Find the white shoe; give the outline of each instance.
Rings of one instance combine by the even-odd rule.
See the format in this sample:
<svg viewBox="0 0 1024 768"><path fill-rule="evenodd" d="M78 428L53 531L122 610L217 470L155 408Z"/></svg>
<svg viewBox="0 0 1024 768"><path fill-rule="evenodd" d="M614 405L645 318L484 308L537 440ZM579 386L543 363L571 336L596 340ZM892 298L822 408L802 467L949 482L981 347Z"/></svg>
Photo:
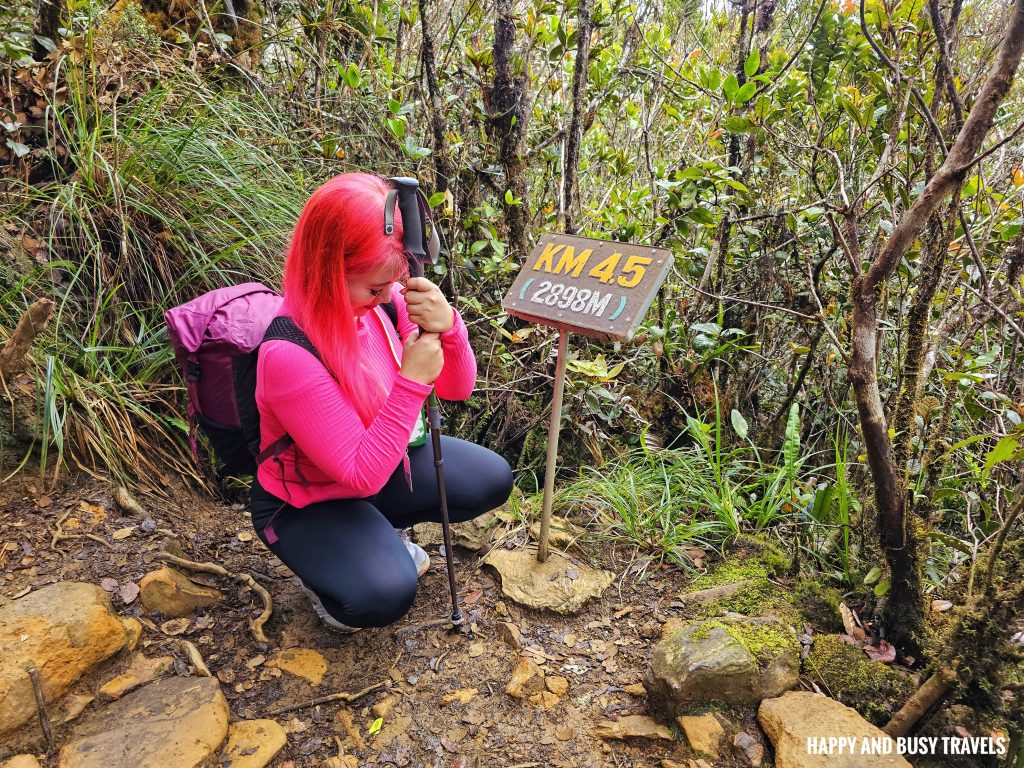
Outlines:
<svg viewBox="0 0 1024 768"><path fill-rule="evenodd" d="M428 569L430 565L430 560L426 551L421 547L411 541L410 535L408 529L398 530L399 536L402 540L407 550L412 558L417 570L417 578L421 577Z"/></svg>
<svg viewBox="0 0 1024 768"><path fill-rule="evenodd" d="M336 619L327 611L318 595L298 580L299 586L309 599L316 614L326 625L340 633L349 634L359 631L360 628L352 627L344 624Z"/></svg>

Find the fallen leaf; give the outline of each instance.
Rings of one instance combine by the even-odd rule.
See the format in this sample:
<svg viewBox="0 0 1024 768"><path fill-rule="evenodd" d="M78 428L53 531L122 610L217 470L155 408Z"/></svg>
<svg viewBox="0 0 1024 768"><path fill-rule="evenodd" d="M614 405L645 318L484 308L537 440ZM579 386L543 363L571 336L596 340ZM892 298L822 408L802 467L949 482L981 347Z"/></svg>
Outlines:
<svg viewBox="0 0 1024 768"><path fill-rule="evenodd" d="M486 644L483 642L477 642L470 645L468 652L469 658L478 658L486 653Z"/></svg>
<svg viewBox="0 0 1024 768"><path fill-rule="evenodd" d="M116 579L109 577L104 577L100 582L100 587L105 591L109 593L113 591L119 587L119 583Z"/></svg>
<svg viewBox="0 0 1024 768"><path fill-rule="evenodd" d="M931 610L934 612L944 612L950 610L953 606L953 602L946 600L936 599L931 602Z"/></svg>
<svg viewBox="0 0 1024 768"><path fill-rule="evenodd" d="M131 604L138 596L141 588L133 582L131 582L120 587L119 594L125 604Z"/></svg>
<svg viewBox="0 0 1024 768"><path fill-rule="evenodd" d="M896 657L896 648L884 640L880 640L877 647L871 645L865 646L863 650L872 660L888 664L894 662Z"/></svg>
<svg viewBox="0 0 1024 768"><path fill-rule="evenodd" d="M368 731L369 735L373 735L379 732L383 724L383 718L376 718L369 727Z"/></svg>
<svg viewBox="0 0 1024 768"><path fill-rule="evenodd" d="M478 602L481 598L483 593L481 589L476 589L466 595L463 599L463 604L468 606L473 605Z"/></svg>
<svg viewBox="0 0 1024 768"><path fill-rule="evenodd" d="M239 541L246 543L252 541L253 537L252 533L245 531L243 531L236 534Z"/></svg>
<svg viewBox="0 0 1024 768"><path fill-rule="evenodd" d="M122 540L127 538L132 535L136 527L135 525L134 525L119 529L112 534L112 538L115 540Z"/></svg>
<svg viewBox="0 0 1024 768"><path fill-rule="evenodd" d="M571 580L575 580L579 578L580 574L580 570L577 568L568 568L565 573L566 577Z"/></svg>
<svg viewBox="0 0 1024 768"><path fill-rule="evenodd" d="M43 496L36 500L38 508L46 508L52 504L52 499L47 496Z"/></svg>
<svg viewBox="0 0 1024 768"><path fill-rule="evenodd" d="M191 620L183 617L169 620L160 625L161 631L165 634L172 636L178 635L184 633L189 627Z"/></svg>
<svg viewBox="0 0 1024 768"><path fill-rule="evenodd" d="M450 703L454 701L457 701L462 704L466 704L476 696L479 690L475 688L469 688L467 689L458 689L449 694L444 695L441 700L445 703Z"/></svg>

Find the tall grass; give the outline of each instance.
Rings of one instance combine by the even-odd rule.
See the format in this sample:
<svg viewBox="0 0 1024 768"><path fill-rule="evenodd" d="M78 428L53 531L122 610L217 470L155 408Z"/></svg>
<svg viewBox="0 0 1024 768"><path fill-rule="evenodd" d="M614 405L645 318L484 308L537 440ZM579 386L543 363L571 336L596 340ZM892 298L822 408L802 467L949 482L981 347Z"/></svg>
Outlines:
<svg viewBox="0 0 1024 768"><path fill-rule="evenodd" d="M154 86L145 77L125 85L112 100L106 83L99 82L88 50L79 65L67 59L57 65L67 96L51 104L48 145L62 148L51 159L67 172L47 184L32 187L12 178L0 179L0 194L9 229L43 240L50 261L0 285L0 326L11 329L31 300L47 295L57 304L53 319L34 364L42 415L41 454L44 471L68 461L87 470L103 469L159 487L160 471L195 474L185 435L162 312L208 288L254 279L276 284L287 237L311 185L331 172L277 110L257 97L215 89L175 62Z"/></svg>

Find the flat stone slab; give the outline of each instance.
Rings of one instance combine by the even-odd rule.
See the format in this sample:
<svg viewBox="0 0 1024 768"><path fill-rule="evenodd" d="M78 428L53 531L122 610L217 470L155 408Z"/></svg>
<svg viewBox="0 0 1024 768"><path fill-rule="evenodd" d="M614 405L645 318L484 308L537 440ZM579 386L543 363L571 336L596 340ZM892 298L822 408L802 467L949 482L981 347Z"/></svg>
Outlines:
<svg viewBox="0 0 1024 768"><path fill-rule="evenodd" d="M283 727L274 720L263 719L240 721L230 724L228 740L220 759L221 765L231 768L264 768L286 744L287 736Z"/></svg>
<svg viewBox="0 0 1024 768"><path fill-rule="evenodd" d="M471 520L452 524L451 529L453 546L460 546L473 551L478 551L491 544L495 531L496 517L495 513L487 513ZM438 523L421 523L413 526L413 536L416 542L424 547L440 545L444 543L442 526Z"/></svg>
<svg viewBox="0 0 1024 768"><path fill-rule="evenodd" d="M6 605L0 611L0 737L38 716L33 686L26 670L32 664L38 669L42 690L47 701L59 698L85 673L127 645L130 633L120 618L113 612L108 595L99 586L87 583L63 582L44 587Z"/></svg>
<svg viewBox="0 0 1024 768"><path fill-rule="evenodd" d="M539 609L548 609L564 614L575 613L589 600L600 596L614 580L615 574L609 571L593 568L582 563L577 564L552 551L545 563L537 562L535 549L494 549L484 557L483 562L495 568L501 577L502 591L506 596L520 604Z"/></svg>
<svg viewBox="0 0 1024 768"><path fill-rule="evenodd" d="M58 768L201 768L213 763L218 749L227 735L229 714L228 705L217 680L211 677L167 678L152 683L97 711L94 715L75 727L72 740L60 750Z"/></svg>
<svg viewBox="0 0 1024 768"><path fill-rule="evenodd" d="M304 648L292 648L283 650L274 655L266 664L267 667L277 668L308 681L314 687L319 686L328 668L327 660L316 650Z"/></svg>
<svg viewBox="0 0 1024 768"><path fill-rule="evenodd" d="M775 748L775 768L910 768L909 762L893 750L893 754L866 754L862 751L866 739L870 750L873 740L890 740L889 736L863 719L857 712L835 700L818 694L794 691L780 697L764 700L758 711L758 721ZM832 749L830 754L817 754L811 747L811 740L823 740L831 737L850 739L850 747L842 750Z"/></svg>

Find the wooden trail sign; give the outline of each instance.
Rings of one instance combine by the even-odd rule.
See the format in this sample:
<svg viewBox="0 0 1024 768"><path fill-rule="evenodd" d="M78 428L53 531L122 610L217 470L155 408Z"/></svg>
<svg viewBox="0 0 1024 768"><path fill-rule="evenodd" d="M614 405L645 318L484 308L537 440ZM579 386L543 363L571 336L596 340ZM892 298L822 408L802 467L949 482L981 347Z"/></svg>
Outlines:
<svg viewBox="0 0 1024 768"><path fill-rule="evenodd" d="M555 327L559 332L554 391L548 436L542 515L537 557L541 563L547 559L550 522L565 376L568 333L572 331L595 337L627 342L632 337L668 273L673 258L670 250L556 234L544 234L502 302L503 309L509 314L529 322Z"/></svg>
<svg viewBox="0 0 1024 768"><path fill-rule="evenodd" d="M672 263L672 254L670 250L557 234L544 234L502 302L503 309L509 314L524 320L590 336L627 342L635 332L665 278Z"/></svg>

